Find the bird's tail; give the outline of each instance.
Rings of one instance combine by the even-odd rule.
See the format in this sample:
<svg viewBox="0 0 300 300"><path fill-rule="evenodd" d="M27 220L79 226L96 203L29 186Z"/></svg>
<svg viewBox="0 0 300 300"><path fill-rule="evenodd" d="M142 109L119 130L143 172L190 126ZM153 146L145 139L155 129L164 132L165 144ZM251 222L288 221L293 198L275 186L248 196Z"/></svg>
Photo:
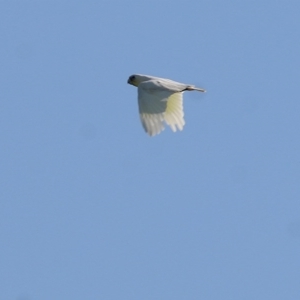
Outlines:
<svg viewBox="0 0 300 300"><path fill-rule="evenodd" d="M187 87L185 90L189 91L193 91L196 90L194 91L206 92L206 90L201 88L199 88L192 86Z"/></svg>

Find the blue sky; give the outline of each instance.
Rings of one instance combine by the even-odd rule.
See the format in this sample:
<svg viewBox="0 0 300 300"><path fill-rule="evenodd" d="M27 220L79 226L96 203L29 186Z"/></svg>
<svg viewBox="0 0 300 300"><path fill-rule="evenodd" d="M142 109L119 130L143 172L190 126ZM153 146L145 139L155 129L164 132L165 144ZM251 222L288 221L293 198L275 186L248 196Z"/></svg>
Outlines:
<svg viewBox="0 0 300 300"><path fill-rule="evenodd" d="M255 299L294 300L300 298L300 203L299 80L300 70L299 15L300 5L297 1L40 1L1 1L0 6L1 63L0 82L0 186L0 299L34 300L97 299L162 299L251 300ZM127 77L134 73L150 74L200 86L208 90L207 94L185 93L184 104L186 125L183 131L175 134L168 129L152 139L144 133L139 120L136 88L127 84Z"/></svg>

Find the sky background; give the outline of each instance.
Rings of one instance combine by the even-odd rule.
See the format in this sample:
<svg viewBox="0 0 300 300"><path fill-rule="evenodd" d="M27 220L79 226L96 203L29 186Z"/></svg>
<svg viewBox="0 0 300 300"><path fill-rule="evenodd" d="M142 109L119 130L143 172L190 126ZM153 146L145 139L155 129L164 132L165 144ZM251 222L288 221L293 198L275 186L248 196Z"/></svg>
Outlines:
<svg viewBox="0 0 300 300"><path fill-rule="evenodd" d="M160 299L225 300L291 300L300 299L300 167L299 114L300 42L299 1L210 1L129 1L0 1L0 144L0 299L11 300L121 299L140 300ZM208 93L185 93L184 100L186 126L182 132L174 133L168 128L158 136L151 138L145 134L139 120L136 88L127 84L128 77L135 73L149 74L207 88Z"/></svg>

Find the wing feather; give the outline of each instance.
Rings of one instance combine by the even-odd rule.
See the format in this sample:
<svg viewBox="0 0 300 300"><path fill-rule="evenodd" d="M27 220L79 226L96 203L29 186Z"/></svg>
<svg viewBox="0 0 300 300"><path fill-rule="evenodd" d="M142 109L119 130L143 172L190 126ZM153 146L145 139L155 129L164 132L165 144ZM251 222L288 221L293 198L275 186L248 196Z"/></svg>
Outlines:
<svg viewBox="0 0 300 300"><path fill-rule="evenodd" d="M141 122L146 132L151 136L158 134L164 129L164 122L175 132L177 129L182 130L185 123L183 117L182 92L174 91L174 87L170 85L166 86L155 80L149 80L139 84L138 89L138 98L139 110ZM181 90L178 87L177 90Z"/></svg>
<svg viewBox="0 0 300 300"><path fill-rule="evenodd" d="M171 96L169 98L167 103L167 107L165 115L165 119L166 123L167 123L175 133L177 129L182 130L185 123L184 118L183 105L182 92L178 93L175 93Z"/></svg>

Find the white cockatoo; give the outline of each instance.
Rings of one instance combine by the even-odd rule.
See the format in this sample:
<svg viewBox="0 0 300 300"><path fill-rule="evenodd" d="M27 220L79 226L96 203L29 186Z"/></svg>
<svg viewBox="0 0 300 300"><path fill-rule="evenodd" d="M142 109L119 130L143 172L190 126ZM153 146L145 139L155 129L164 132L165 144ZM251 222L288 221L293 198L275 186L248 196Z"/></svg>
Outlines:
<svg viewBox="0 0 300 300"><path fill-rule="evenodd" d="M185 123L184 119L183 104L183 91L196 91L205 92L203 88L198 88L192 85L176 82L168 79L145 75L137 74L130 76L127 83L136 86L138 89L138 102L140 118L143 126L145 130L150 136L154 136L160 133L164 128L164 122L169 125L173 132L177 132L177 129L182 130Z"/></svg>

